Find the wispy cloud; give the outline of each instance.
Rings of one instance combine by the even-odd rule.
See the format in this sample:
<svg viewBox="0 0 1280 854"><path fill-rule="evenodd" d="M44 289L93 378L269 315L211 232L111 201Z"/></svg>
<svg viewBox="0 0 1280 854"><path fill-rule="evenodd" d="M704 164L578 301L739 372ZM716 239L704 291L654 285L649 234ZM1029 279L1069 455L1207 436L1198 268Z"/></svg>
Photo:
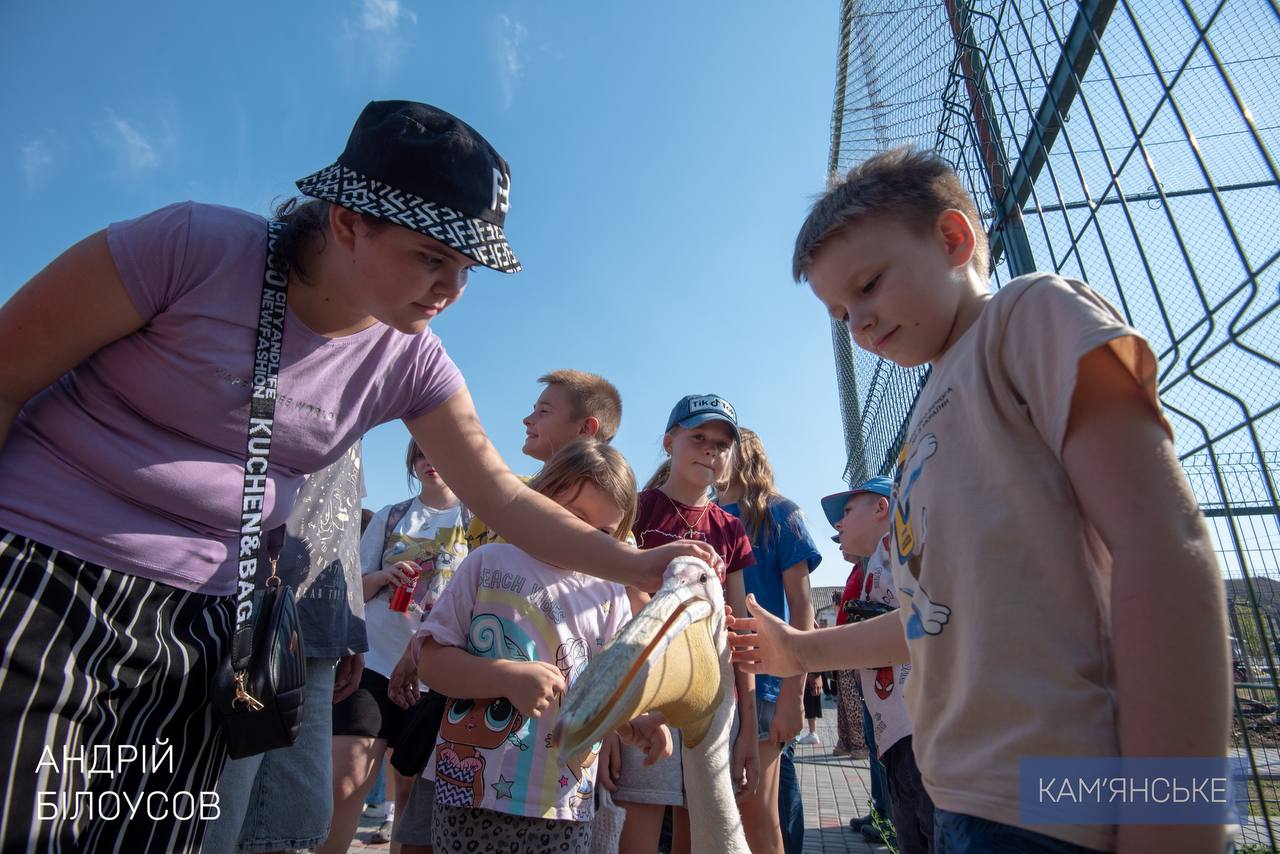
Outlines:
<svg viewBox="0 0 1280 854"><path fill-rule="evenodd" d="M155 170L165 162L170 161L176 149L175 135L167 122L159 133L147 134L136 124L127 120L108 110L106 119L96 125L95 134L99 142L109 150L115 158L117 175L124 177L139 177Z"/></svg>
<svg viewBox="0 0 1280 854"><path fill-rule="evenodd" d="M390 32L399 27L401 20L416 25L417 17L415 13L404 8L398 0L362 0L362 21L364 30L371 32Z"/></svg>
<svg viewBox="0 0 1280 854"><path fill-rule="evenodd" d="M374 70L376 86L385 86L393 77L407 53L419 17L399 0L357 0L358 14L341 19L334 36L338 54L342 60L346 79L350 84L367 87L370 68Z"/></svg>
<svg viewBox="0 0 1280 854"><path fill-rule="evenodd" d="M28 190L36 190L52 170L54 162L53 153L48 142L40 137L25 143L20 150L20 159L26 185Z"/></svg>
<svg viewBox="0 0 1280 854"><path fill-rule="evenodd" d="M510 108L513 102L517 85L524 69L524 57L522 53L522 47L528 36L527 28L520 22L513 20L504 14L499 16L500 26L498 47L499 55L499 76L505 107Z"/></svg>

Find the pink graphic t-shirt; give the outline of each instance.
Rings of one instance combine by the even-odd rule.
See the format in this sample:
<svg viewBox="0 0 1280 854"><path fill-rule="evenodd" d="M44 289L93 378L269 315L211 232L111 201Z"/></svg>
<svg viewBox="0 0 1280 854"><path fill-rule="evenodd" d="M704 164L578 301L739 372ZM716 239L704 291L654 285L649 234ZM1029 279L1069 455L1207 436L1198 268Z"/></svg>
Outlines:
<svg viewBox="0 0 1280 854"><path fill-rule="evenodd" d="M544 661L557 665L571 686L590 661L631 617L624 586L542 563L510 544L490 544L473 551L462 563L418 631L419 637L430 636L439 644L460 648L480 657L523 661ZM549 743L559 712L556 703L536 720L526 720L507 698L452 698L446 707L434 753L423 776L436 782L436 804L483 809L519 816L588 822L593 816L598 744L584 757L563 757Z"/></svg>

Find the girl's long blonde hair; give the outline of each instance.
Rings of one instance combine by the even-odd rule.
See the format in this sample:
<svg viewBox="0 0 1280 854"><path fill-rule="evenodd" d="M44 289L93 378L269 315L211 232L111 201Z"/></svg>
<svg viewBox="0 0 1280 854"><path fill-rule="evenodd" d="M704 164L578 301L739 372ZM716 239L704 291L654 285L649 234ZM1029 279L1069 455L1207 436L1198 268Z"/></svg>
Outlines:
<svg viewBox="0 0 1280 854"><path fill-rule="evenodd" d="M738 502L741 520L752 543L766 546L772 534L769 506L771 502L782 498L775 488L773 472L760 437L756 432L744 427L739 427L739 440L734 451L734 458L724 481L726 487L722 491L729 492L738 491L740 495Z"/></svg>
<svg viewBox="0 0 1280 854"><path fill-rule="evenodd" d="M601 489L623 512L623 517L613 534L616 539L625 541L631 531L635 517L637 497L635 476L632 468L620 452L605 442L593 437L586 437L574 441L557 451L527 486L552 499L588 480Z"/></svg>

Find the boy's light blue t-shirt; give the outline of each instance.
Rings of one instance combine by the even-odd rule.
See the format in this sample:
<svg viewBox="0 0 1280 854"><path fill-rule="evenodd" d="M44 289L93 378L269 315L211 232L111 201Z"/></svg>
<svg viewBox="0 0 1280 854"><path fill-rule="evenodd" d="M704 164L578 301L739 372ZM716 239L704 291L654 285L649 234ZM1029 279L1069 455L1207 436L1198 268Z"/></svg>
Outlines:
<svg viewBox="0 0 1280 854"><path fill-rule="evenodd" d="M756 564L743 571L746 591L772 613L785 620L789 619L782 574L785 569L798 563L806 562L810 573L818 566L822 558L805 525L802 510L793 502L783 497L769 502L769 519L751 543ZM761 674L756 677L757 700L777 701L782 680L778 677ZM724 510L741 519L739 504L722 505ZM763 542L766 527L770 531L767 543Z"/></svg>

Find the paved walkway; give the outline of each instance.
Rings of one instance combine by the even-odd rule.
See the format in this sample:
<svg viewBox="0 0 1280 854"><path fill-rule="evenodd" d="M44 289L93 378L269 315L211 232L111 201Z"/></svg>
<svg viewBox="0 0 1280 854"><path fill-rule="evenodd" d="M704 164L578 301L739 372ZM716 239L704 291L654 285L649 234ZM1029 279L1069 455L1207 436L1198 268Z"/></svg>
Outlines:
<svg viewBox="0 0 1280 854"><path fill-rule="evenodd" d="M848 827L848 819L867 814L869 775L867 760L831 756L831 750L836 740L836 710L831 700L824 700L824 717L818 721L818 732L823 744L819 747L798 746L795 752L796 764L805 810L805 837L804 854L838 854L888 851L887 847L868 844L860 834L854 834ZM372 845L365 841L377 829L378 821L366 819L362 823L349 851L363 854L390 849L387 843Z"/></svg>
<svg viewBox="0 0 1280 854"><path fill-rule="evenodd" d="M832 756L831 751L836 741L836 709L832 701L824 699L822 718L818 720L818 733L823 745L819 747L796 746L795 757L805 811L805 835L804 854L827 854L851 852L888 852L886 847L869 843L848 828L849 819L869 814L869 760Z"/></svg>

